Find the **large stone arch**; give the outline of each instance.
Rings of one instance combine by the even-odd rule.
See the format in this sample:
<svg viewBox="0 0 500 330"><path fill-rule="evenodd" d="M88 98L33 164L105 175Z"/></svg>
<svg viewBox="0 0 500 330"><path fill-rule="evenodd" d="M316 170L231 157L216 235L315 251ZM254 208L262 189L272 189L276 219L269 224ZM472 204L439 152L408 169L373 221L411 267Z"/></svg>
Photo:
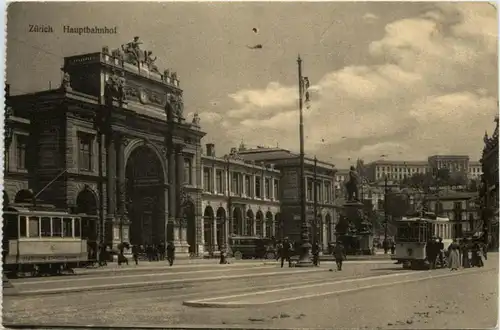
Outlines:
<svg viewBox="0 0 500 330"><path fill-rule="evenodd" d="M15 196L14 203L30 203L33 201L34 195L33 191L30 189L21 189L21 190L17 192Z"/></svg>
<svg viewBox="0 0 500 330"><path fill-rule="evenodd" d="M327 239L327 243L334 241L334 237L335 225L333 220L333 216L329 213L328 212L325 216L325 221L327 233L326 237Z"/></svg>
<svg viewBox="0 0 500 330"><path fill-rule="evenodd" d="M284 237L284 231L281 214L282 213L278 212L274 215L274 228L275 236L280 239L283 239Z"/></svg>
<svg viewBox="0 0 500 330"><path fill-rule="evenodd" d="M90 187L86 186L78 192L75 200L76 210L77 213L80 213L92 215L98 215L98 196L95 191L93 191Z"/></svg>
<svg viewBox="0 0 500 330"><path fill-rule="evenodd" d="M225 240L226 232L225 234L226 222L226 211L222 206L217 209L216 215L216 219L217 223L216 230L217 245L219 248L224 245L225 245Z"/></svg>
<svg viewBox="0 0 500 330"><path fill-rule="evenodd" d="M127 164L130 157L135 150L140 147L146 147L150 149L155 153L159 160L162 166L162 174L164 179L168 178L168 170L166 156L166 150L161 149L156 145L150 141L144 139L138 138L133 140L128 143L124 150L124 164Z"/></svg>
<svg viewBox="0 0 500 330"><path fill-rule="evenodd" d="M242 235L243 223L243 216L242 211L240 207L234 207L232 214L232 228L231 230L233 235Z"/></svg>
<svg viewBox="0 0 500 330"><path fill-rule="evenodd" d="M173 228L166 226L165 216L167 212L166 208L165 191L165 182L167 181L165 160L154 145L140 140L135 140L128 144L124 152L125 164L125 195L126 208L130 222L129 232L130 242L133 244L147 245L152 244L159 244L173 239Z"/></svg>
<svg viewBox="0 0 500 330"><path fill-rule="evenodd" d="M255 235L254 230L254 222L255 220L253 211L250 209L248 209L246 213L245 229L243 234L246 235L250 236Z"/></svg>
<svg viewBox="0 0 500 330"><path fill-rule="evenodd" d="M81 230L82 238L86 239L88 244L91 249L89 249L89 256L91 259L95 258L95 254L97 250L98 228L99 224L98 211L98 195L88 186L84 186L84 188L78 192L75 201L75 212L82 215L81 218Z"/></svg>
<svg viewBox="0 0 500 330"><path fill-rule="evenodd" d="M206 251L214 248L215 243L214 240L214 225L215 217L213 208L209 205L207 205L204 211L203 220L204 228L204 243L205 249Z"/></svg>
<svg viewBox="0 0 500 330"><path fill-rule="evenodd" d="M265 226L266 230L265 231L266 237L275 237L276 233L275 235L274 219L273 215L271 211L267 211L266 213L265 222Z"/></svg>
<svg viewBox="0 0 500 330"><path fill-rule="evenodd" d="M264 215L262 211L260 210L258 210L256 214L255 222L256 222L255 226L256 230L255 231L255 235L258 236L264 237L265 224L264 221Z"/></svg>

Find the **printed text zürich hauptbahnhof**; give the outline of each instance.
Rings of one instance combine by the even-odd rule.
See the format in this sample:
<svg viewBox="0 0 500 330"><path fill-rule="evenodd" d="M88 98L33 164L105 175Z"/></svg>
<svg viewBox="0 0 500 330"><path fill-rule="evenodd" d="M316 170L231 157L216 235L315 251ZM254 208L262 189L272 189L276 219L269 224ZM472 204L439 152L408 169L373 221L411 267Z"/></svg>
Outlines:
<svg viewBox="0 0 500 330"><path fill-rule="evenodd" d="M107 26L77 26L63 25L61 28L62 32L66 34L74 34L78 35L91 34L117 34L117 27ZM53 26L45 24L40 24L36 25L31 23L28 27L28 32L35 33L54 33L59 32Z"/></svg>

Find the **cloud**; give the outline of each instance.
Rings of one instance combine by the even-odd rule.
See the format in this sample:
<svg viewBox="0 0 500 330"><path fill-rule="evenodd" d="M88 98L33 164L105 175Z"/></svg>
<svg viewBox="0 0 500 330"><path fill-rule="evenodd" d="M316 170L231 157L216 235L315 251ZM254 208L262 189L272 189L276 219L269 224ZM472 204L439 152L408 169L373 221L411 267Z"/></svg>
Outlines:
<svg viewBox="0 0 500 330"><path fill-rule="evenodd" d="M367 45L367 54L372 58L364 64L349 65L325 74L317 81L312 81L311 108L305 111L306 152L315 154L325 159L334 159L338 166L344 166L347 157L374 160L381 154L389 154L400 159L425 159L432 154L445 152L469 155L473 158L479 158L483 131L490 128L497 109L497 25L495 9L488 4L479 3L438 4L419 16L400 19L386 25L383 36ZM226 129L224 139L238 141L243 138L247 145L276 145L297 150L298 143L297 87L273 82L259 90L242 89L228 96L234 104L222 121Z"/></svg>
<svg viewBox="0 0 500 330"><path fill-rule="evenodd" d="M376 15L372 13L368 12L363 15L363 19L370 22L373 21L375 21L379 19L380 18Z"/></svg>

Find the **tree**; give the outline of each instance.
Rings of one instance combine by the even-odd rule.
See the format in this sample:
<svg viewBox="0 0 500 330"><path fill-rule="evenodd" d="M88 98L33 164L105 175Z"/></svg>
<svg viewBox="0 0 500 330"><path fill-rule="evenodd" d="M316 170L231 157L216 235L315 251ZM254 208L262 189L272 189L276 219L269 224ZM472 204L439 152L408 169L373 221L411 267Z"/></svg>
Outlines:
<svg viewBox="0 0 500 330"><path fill-rule="evenodd" d="M466 173L462 171L458 171L460 172L455 172L451 174L450 173L450 178L448 183L452 186L463 186L467 185L468 178Z"/></svg>
<svg viewBox="0 0 500 330"><path fill-rule="evenodd" d="M388 200L387 201L388 213L393 217L397 218L402 217L406 215L410 209L410 205L408 195L400 193L391 193L387 195Z"/></svg>
<svg viewBox="0 0 500 330"><path fill-rule="evenodd" d="M450 181L451 175L450 170L447 168L441 168L437 170L437 176L436 178L439 185L447 186L450 185Z"/></svg>
<svg viewBox="0 0 500 330"><path fill-rule="evenodd" d="M471 180L468 186L468 191L473 192L477 192L478 190L478 184L477 180L473 179L474 180Z"/></svg>

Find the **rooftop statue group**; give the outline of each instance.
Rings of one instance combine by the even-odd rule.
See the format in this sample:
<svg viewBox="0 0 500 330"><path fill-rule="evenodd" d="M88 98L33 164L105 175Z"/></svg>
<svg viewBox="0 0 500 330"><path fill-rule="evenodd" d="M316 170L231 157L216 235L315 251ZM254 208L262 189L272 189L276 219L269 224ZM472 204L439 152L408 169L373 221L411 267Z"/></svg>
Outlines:
<svg viewBox="0 0 500 330"><path fill-rule="evenodd" d="M152 72L160 74L159 70L156 64L157 57L153 57L152 51L148 51L142 50L140 46L142 43L137 35L133 40L125 44L121 45L121 47L112 51L111 56L118 58L128 63L135 65L143 64ZM175 72L170 73L170 70L164 70L163 75L166 82L168 77L173 80L177 80L177 73ZM104 47L102 52L109 54L109 50L108 47Z"/></svg>

